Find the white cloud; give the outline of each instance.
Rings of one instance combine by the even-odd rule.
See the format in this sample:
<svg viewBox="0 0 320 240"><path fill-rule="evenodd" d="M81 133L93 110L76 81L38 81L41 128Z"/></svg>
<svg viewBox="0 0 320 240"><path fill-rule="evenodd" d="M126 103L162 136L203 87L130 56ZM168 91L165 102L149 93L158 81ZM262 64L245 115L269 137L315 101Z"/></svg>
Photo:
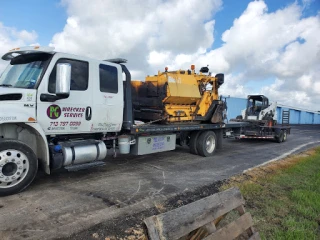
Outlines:
<svg viewBox="0 0 320 240"><path fill-rule="evenodd" d="M296 82L295 83L296 85L301 87L301 89L306 90L310 89L312 86L312 76L310 75L302 75L301 77L297 78Z"/></svg>
<svg viewBox="0 0 320 240"><path fill-rule="evenodd" d="M16 28L10 27L5 26L4 24L0 22L0 57L11 49L17 47L34 44L37 38L37 33L34 31L29 32L25 30L17 30ZM0 60L0 71L1 73L7 64L7 62L6 61Z"/></svg>
<svg viewBox="0 0 320 240"><path fill-rule="evenodd" d="M167 52L163 52L151 51L149 54L147 62L151 65L160 66L161 66L165 65L168 60L170 56L170 52L166 51Z"/></svg>
<svg viewBox="0 0 320 240"><path fill-rule="evenodd" d="M315 94L320 95L320 80L319 82L315 82L314 84L314 88L313 89ZM319 98L318 96L318 100L320 100Z"/></svg>
<svg viewBox="0 0 320 240"><path fill-rule="evenodd" d="M35 31L29 32L25 30L19 31L14 30L14 35L16 38L21 40L25 42L34 42L37 38L38 37Z"/></svg>
<svg viewBox="0 0 320 240"><path fill-rule="evenodd" d="M249 91L246 87L241 84L241 80L243 79L244 75L245 74L240 73L238 74L226 74L225 77L225 82L219 89L219 93L222 95L227 96L229 95L233 97L246 97L246 96ZM253 94L255 93L250 93Z"/></svg>
<svg viewBox="0 0 320 240"><path fill-rule="evenodd" d="M129 2L125 1L99 0L92 0L89 5L87 2L74 0L63 0L63 4L67 7L68 19L63 31L54 35L51 43L56 49L61 51L85 55L101 59L116 57L123 57L128 59L128 66L137 72L143 70L145 74L154 74L159 69L163 69L166 65L176 66L173 60L176 59L179 64L183 64L189 60L194 53L201 52L205 52L214 42L213 36L214 22L212 18L215 12L218 11L221 5L221 0L175 0L171 1L155 0L144 1L134 0ZM138 77L143 78L144 74ZM183 60L184 56L187 60Z"/></svg>
<svg viewBox="0 0 320 240"><path fill-rule="evenodd" d="M266 86L262 88L262 92L268 96L269 96L271 100L276 101L279 103L295 107L306 108L306 109L310 108L310 101L312 101L311 96L305 91L297 89L293 90L287 91L285 85L284 87L285 81L277 79L274 84L270 86Z"/></svg>

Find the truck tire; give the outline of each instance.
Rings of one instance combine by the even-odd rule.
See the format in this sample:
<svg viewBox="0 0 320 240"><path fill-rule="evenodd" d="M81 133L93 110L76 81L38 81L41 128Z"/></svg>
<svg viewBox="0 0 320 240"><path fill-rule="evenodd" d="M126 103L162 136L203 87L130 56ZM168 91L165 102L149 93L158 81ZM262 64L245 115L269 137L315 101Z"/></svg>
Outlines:
<svg viewBox="0 0 320 240"><path fill-rule="evenodd" d="M6 139L0 141L0 196L5 196L17 193L23 191L27 187L28 187L35 177L38 169L38 161L36 156L32 149L26 144L22 142L17 140Z"/></svg>
<svg viewBox="0 0 320 240"><path fill-rule="evenodd" d="M287 131L285 130L283 130L283 141L284 143L287 139Z"/></svg>
<svg viewBox="0 0 320 240"><path fill-rule="evenodd" d="M284 138L284 134L282 129L279 134L279 136L277 136L276 135L275 140L279 143L283 142Z"/></svg>
<svg viewBox="0 0 320 240"><path fill-rule="evenodd" d="M208 157L213 155L216 149L217 142L216 144L217 139L216 134L212 131L203 131L198 138L197 143L197 150L199 155L204 157Z"/></svg>
<svg viewBox="0 0 320 240"><path fill-rule="evenodd" d="M197 155L198 155L197 145L197 141L199 136L201 132L199 131L195 131L191 133L189 144L190 153Z"/></svg>

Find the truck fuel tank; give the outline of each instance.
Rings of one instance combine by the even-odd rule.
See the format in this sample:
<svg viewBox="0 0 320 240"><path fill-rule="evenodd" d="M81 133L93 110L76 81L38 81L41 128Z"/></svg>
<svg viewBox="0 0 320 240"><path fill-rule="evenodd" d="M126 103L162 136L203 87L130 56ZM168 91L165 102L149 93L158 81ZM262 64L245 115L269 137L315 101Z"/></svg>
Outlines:
<svg viewBox="0 0 320 240"><path fill-rule="evenodd" d="M77 140L73 141L59 142L58 145L49 145L50 150L51 164L51 169L54 170L64 167L72 165L82 164L90 162L97 161L105 159L107 152L106 144L102 141L94 140Z"/></svg>

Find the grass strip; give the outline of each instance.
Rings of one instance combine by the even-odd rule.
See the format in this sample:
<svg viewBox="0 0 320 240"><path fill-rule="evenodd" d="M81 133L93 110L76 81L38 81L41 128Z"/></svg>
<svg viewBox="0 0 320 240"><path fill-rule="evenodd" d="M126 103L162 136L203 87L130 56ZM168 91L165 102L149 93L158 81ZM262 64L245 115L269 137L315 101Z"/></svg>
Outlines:
<svg viewBox="0 0 320 240"><path fill-rule="evenodd" d="M320 239L320 147L295 156L284 159L250 171L244 174L231 178L229 182L222 186L222 190L235 186L239 187L246 201L246 210L252 214L255 224L255 228L260 234L263 239L283 239L287 240L294 239L306 239L310 240L315 239Z"/></svg>

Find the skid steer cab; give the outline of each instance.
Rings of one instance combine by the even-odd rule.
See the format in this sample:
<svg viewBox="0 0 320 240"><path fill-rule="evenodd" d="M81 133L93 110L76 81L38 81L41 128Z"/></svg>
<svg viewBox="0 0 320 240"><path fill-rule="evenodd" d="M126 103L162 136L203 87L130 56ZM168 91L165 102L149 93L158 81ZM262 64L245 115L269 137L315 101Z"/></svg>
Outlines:
<svg viewBox="0 0 320 240"><path fill-rule="evenodd" d="M242 110L242 115L237 116L237 119L252 120L258 120L256 121L263 120L272 120L276 121L277 119L277 112L276 110L277 106L277 102L269 103L269 99L266 96L262 95L249 95L247 98L247 104L246 109Z"/></svg>

